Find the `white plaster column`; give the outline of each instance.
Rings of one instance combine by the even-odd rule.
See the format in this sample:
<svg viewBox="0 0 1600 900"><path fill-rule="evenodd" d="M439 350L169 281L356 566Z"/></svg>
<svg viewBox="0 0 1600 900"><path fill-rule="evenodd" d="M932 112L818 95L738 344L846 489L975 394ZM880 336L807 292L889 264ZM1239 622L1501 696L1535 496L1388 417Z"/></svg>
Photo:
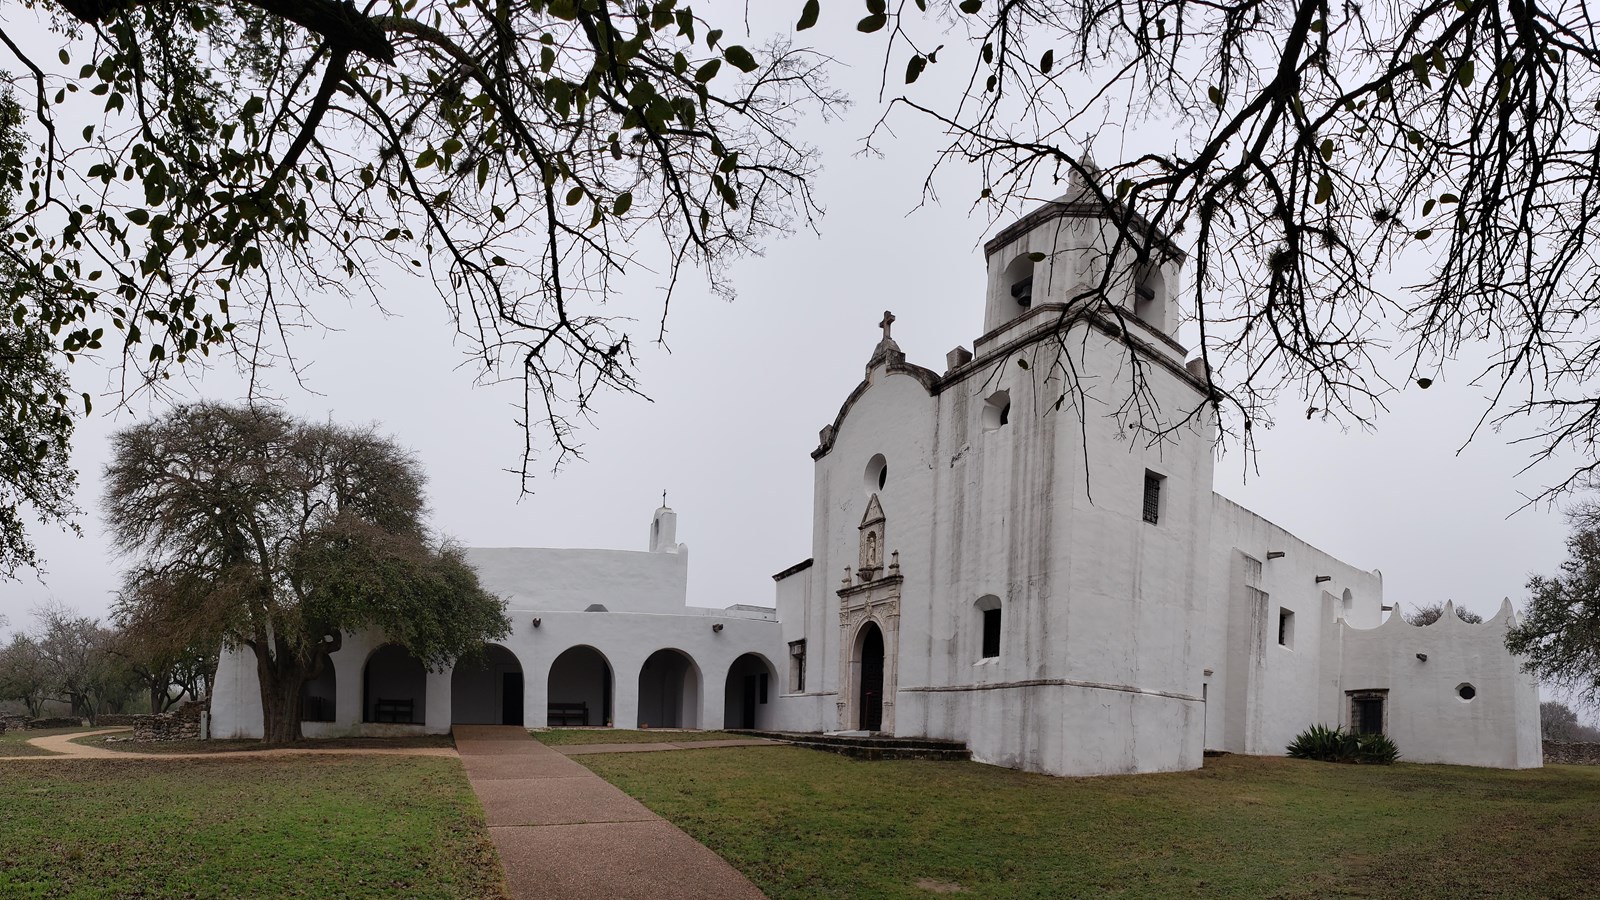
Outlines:
<svg viewBox="0 0 1600 900"><path fill-rule="evenodd" d="M712 664L702 666L700 676L701 683L698 727L702 729L721 729L725 723L725 696L726 676L732 662L724 663L718 660Z"/></svg>
<svg viewBox="0 0 1600 900"><path fill-rule="evenodd" d="M330 655L336 678L335 693L335 727L345 733L355 733L363 718L363 663L365 659L365 647L354 647L347 643L340 650Z"/></svg>
<svg viewBox="0 0 1600 900"><path fill-rule="evenodd" d="M548 693L550 660L530 654L519 654L519 660L523 666L524 726L530 728L542 728L548 725Z"/></svg>
<svg viewBox="0 0 1600 900"><path fill-rule="evenodd" d="M451 704L451 678L453 667L440 672L429 671L426 675L425 717L424 721L426 733L433 734L444 734L450 732L452 715Z"/></svg>
<svg viewBox="0 0 1600 900"><path fill-rule="evenodd" d="M612 704L613 726L620 729L638 729L639 702L638 692L639 680L639 664L627 668L613 664L613 700Z"/></svg>

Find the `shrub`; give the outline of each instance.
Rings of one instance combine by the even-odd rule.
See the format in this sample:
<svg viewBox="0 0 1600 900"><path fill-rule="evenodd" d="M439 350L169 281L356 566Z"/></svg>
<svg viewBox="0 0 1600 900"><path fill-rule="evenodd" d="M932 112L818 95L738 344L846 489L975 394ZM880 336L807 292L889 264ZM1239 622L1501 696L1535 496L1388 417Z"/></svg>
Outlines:
<svg viewBox="0 0 1600 900"><path fill-rule="evenodd" d="M1381 734L1360 734L1345 731L1340 727L1329 728L1323 725L1314 725L1296 737L1286 748L1287 755L1292 758L1337 762L1383 764L1393 763L1400 755L1393 741Z"/></svg>

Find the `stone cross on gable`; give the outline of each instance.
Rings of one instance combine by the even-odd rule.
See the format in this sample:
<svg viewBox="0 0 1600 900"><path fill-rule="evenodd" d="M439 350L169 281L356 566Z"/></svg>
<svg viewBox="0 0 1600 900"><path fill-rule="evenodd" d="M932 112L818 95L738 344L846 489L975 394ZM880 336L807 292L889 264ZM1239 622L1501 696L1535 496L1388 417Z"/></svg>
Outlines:
<svg viewBox="0 0 1600 900"><path fill-rule="evenodd" d="M883 331L883 339L887 341L891 339L891 327L895 320L895 317L891 311L885 310L883 319L879 324Z"/></svg>

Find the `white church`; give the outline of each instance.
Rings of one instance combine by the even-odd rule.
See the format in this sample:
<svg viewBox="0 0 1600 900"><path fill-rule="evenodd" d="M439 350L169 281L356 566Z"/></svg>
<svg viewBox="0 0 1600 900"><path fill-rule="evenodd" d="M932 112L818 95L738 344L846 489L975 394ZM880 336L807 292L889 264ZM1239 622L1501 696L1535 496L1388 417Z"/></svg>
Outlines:
<svg viewBox="0 0 1600 900"><path fill-rule="evenodd" d="M984 334L947 355L943 373L907 362L886 316L863 376L813 450L815 478L811 556L776 575L776 606L693 607L687 595L688 548L676 542L676 514L657 509L646 550L470 549L484 587L505 600L515 631L476 662L432 672L380 634L344 634L330 671L307 689L306 735L445 733L455 724L772 729L802 732L855 731L962 741L981 762L1064 776L1196 769L1206 750L1275 755L1313 723L1388 734L1406 760L1517 768L1541 766L1538 687L1502 642L1515 617L1507 601L1493 619L1473 626L1447 612L1435 625L1412 627L1384 601L1381 573L1344 563L1212 491L1215 431L1202 368L1175 339L1181 255L1113 283L1118 309L1090 309L1072 300L1100 280L1113 234L1102 207L1076 193L1033 211L988 241ZM211 704L213 737L259 737L261 717L254 662L245 649L224 652ZM1068 371L1089 393L1080 397L1062 387Z"/></svg>

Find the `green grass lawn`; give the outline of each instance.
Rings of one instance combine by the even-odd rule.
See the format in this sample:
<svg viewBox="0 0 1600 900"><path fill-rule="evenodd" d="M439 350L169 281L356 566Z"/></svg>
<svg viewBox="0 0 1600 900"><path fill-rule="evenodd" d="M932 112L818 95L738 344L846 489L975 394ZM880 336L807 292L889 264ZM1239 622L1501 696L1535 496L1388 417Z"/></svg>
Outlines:
<svg viewBox="0 0 1600 900"><path fill-rule="evenodd" d="M477 802L456 759L389 756L292 756L260 759L16 761L0 766L0 898L341 897L471 898L504 896L499 866Z"/></svg>
<svg viewBox="0 0 1600 900"><path fill-rule="evenodd" d="M220 739L200 741L152 741L144 742L106 739L125 738L132 732L125 732L120 734L91 736L74 739L74 743L116 751L152 754L222 753L276 749L395 749L425 747L453 747L454 743L450 735L428 735L378 738L347 738L309 739L293 743L268 745L259 740Z"/></svg>
<svg viewBox="0 0 1600 900"><path fill-rule="evenodd" d="M1520 771L1413 765L1366 767L1269 758L1231 757L1207 760L1204 770L1171 774L1081 779L1050 778L972 763L868 762L797 748L707 749L691 754L622 754L582 757L582 762L717 851L774 898L930 896L929 889L959 886L971 895L995 897L1367 896L1372 897L1581 897L1600 891L1600 768L1562 767Z"/></svg>
<svg viewBox="0 0 1600 900"><path fill-rule="evenodd" d="M25 742L33 738L90 731L95 730L94 728L72 728L24 730L20 729L8 729L0 738L0 757L21 756L50 756L59 755L32 746Z"/></svg>
<svg viewBox="0 0 1600 900"><path fill-rule="evenodd" d="M719 731L693 731L652 729L640 730L628 730L589 728L555 728L547 730L531 730L532 737L548 745L608 744L625 743L656 743L660 742L687 743L712 740L747 739L751 736Z"/></svg>

